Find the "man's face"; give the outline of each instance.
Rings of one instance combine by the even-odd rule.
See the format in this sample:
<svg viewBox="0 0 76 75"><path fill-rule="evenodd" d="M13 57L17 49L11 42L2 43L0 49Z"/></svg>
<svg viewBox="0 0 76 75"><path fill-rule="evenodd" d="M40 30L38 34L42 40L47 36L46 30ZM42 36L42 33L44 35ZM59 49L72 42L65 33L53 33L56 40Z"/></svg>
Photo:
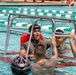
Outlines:
<svg viewBox="0 0 76 75"><path fill-rule="evenodd" d="M56 41L57 45L64 43L62 41L65 39L61 37L56 37Z"/></svg>
<svg viewBox="0 0 76 75"><path fill-rule="evenodd" d="M39 40L40 36L40 29L34 29L33 34L33 39L38 40Z"/></svg>
<svg viewBox="0 0 76 75"><path fill-rule="evenodd" d="M60 37L56 37L56 41L58 42L62 40L60 39L64 39Z"/></svg>

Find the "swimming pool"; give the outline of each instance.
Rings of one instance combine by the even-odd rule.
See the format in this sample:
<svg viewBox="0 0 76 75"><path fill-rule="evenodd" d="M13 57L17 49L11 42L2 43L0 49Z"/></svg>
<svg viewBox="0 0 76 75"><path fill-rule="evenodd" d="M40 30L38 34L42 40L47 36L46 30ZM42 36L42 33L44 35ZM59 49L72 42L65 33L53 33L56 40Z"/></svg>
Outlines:
<svg viewBox="0 0 76 75"><path fill-rule="evenodd" d="M11 33L9 44L8 51L19 51L20 45L20 36L22 35L18 34ZM5 49L4 45L5 47L6 34L7 26L3 24L5 23L1 23L0 28L0 50L4 50ZM70 66L72 67L57 68L56 69L56 70L62 72L59 74L56 75L76 75L75 68L76 70L76 67L74 66ZM8 63L4 61L0 61L0 65L2 68L0 70L0 75L12 75L10 67L10 63ZM50 26L50 22L46 22L48 23L44 22L40 24L42 25L40 26L43 26L48 25L47 28L45 27L42 27L42 31L41 31L43 35L44 35L46 39L50 39L49 38L51 35L51 30L52 29L48 30L49 25ZM73 28L72 24L66 23L59 23L59 22L55 24L57 25L56 28L58 27L62 27L62 29L65 29L64 31L68 33L68 32L73 30L70 29L71 28L74 29ZM1 9L7 9L5 8L9 9L7 8L12 9L18 9L19 8L19 10L21 10L25 8L34 9L38 8L33 6L34 7L25 6L27 7L11 7L13 8L9 7L4 8L6 7L1 7ZM59 8L59 6L57 7L51 7L51 8L47 6L46 7L46 8L42 6L43 7L40 7L38 6L39 9L49 9L54 10L52 9L58 10L62 10L60 9L65 10L61 8L65 8L66 11L67 9L67 7L65 7ZM25 24L29 24L33 21L30 21L30 19L26 19L23 21L28 22ZM7 57L9 57L13 59L13 58L17 56L18 55L7 55ZM7 16L3 16L5 17L0 17L0 19L4 19L7 20ZM75 12L74 8L73 10L71 6L69 10L68 8L68 11L73 11L74 9L74 13ZM69 27L67 31L67 28L66 29L64 28L65 26L64 25L66 25L66 27L68 27L69 25L70 28ZM45 34L44 32L45 28L46 28ZM69 60L72 61L76 61L74 60ZM22 27L24 26L19 26L21 27ZM28 32L28 30L25 31ZM22 20L17 20L20 21ZM18 27L19 25L16 26ZM2 54L1 56L3 56ZM67 61L69 61L68 59ZM72 54L71 55L72 57Z"/></svg>

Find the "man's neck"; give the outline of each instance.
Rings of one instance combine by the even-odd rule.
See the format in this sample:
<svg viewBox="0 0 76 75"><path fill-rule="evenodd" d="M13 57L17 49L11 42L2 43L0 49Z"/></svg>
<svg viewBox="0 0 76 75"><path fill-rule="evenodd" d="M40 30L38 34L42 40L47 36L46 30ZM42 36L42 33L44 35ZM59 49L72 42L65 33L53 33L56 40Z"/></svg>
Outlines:
<svg viewBox="0 0 76 75"><path fill-rule="evenodd" d="M41 58L36 58L36 62L39 63L39 62L43 62L44 58L42 57L43 58L39 57Z"/></svg>
<svg viewBox="0 0 76 75"><path fill-rule="evenodd" d="M32 42L37 43L39 42L39 40L31 39Z"/></svg>
<svg viewBox="0 0 76 75"><path fill-rule="evenodd" d="M59 48L61 46L59 45L56 47Z"/></svg>

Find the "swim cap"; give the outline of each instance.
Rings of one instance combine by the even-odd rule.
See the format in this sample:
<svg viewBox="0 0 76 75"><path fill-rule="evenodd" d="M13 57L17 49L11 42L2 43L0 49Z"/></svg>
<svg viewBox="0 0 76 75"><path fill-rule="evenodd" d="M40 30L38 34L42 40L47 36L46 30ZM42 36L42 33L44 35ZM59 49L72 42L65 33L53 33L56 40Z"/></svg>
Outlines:
<svg viewBox="0 0 76 75"><path fill-rule="evenodd" d="M40 26L38 24L34 24L34 29L40 29ZM32 26L32 24L29 28L29 32L31 32Z"/></svg>
<svg viewBox="0 0 76 75"><path fill-rule="evenodd" d="M55 34L58 34L59 36L59 33L64 33L61 29L57 29L55 32Z"/></svg>
<svg viewBox="0 0 76 75"><path fill-rule="evenodd" d="M28 58L26 61L26 57L20 56L17 57L12 61L11 66L12 73L15 75L28 75L29 74L31 70L31 66L30 61Z"/></svg>

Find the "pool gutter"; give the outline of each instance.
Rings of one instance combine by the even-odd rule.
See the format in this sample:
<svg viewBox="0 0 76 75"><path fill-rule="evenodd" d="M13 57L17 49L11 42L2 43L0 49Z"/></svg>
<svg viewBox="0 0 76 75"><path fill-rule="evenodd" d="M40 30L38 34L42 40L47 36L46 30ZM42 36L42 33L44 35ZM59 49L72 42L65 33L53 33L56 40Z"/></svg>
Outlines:
<svg viewBox="0 0 76 75"><path fill-rule="evenodd" d="M34 2L29 3L31 2L25 3L13 2L0 2L0 6L23 6L28 5L26 6L31 5L29 6L33 5L31 6L36 5L34 6L40 5L44 6L44 5L48 6L48 5L52 6L56 5L55 6L59 5L64 6L68 6L70 4L66 3L62 3L61 1L51 1L47 2L42 2L44 3L39 2L33 3Z"/></svg>

